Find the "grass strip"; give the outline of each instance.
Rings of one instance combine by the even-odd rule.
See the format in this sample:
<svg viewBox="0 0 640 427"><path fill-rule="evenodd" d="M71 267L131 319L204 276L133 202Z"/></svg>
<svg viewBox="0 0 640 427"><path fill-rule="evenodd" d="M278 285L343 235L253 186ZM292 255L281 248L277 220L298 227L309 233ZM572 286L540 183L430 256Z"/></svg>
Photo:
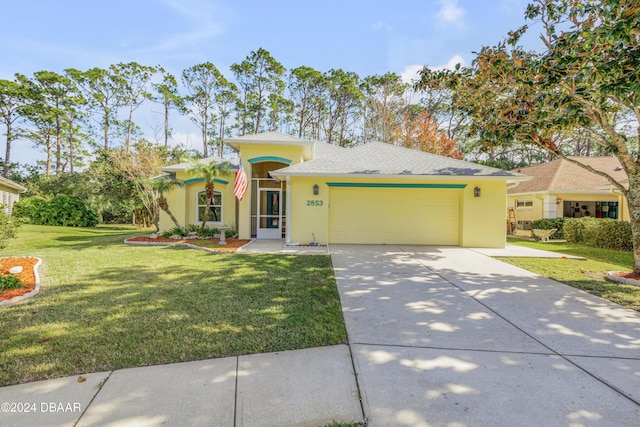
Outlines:
<svg viewBox="0 0 640 427"><path fill-rule="evenodd" d="M606 271L631 271L633 264L633 254L628 252L594 248L567 242L554 242L544 243L528 241L520 239L509 239L507 243L588 258L586 260L532 258L525 258L513 257L500 259L509 263L543 276L550 278L585 291L634 310L640 311L640 287L607 282L605 278Z"/></svg>

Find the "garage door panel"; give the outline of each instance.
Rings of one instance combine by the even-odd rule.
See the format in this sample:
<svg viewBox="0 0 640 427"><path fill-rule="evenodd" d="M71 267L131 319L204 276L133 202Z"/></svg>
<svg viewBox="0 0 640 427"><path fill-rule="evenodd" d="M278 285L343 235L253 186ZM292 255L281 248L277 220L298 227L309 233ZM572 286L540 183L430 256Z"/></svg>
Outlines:
<svg viewBox="0 0 640 427"><path fill-rule="evenodd" d="M332 188L330 195L330 243L407 244L459 245L459 217L460 191L451 189L424 189Z"/></svg>

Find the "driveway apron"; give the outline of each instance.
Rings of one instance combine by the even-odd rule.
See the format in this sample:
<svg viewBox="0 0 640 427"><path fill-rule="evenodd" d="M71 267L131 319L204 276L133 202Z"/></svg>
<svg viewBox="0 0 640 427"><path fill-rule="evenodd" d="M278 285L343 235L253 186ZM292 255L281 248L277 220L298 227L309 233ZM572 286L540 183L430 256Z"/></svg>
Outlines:
<svg viewBox="0 0 640 427"><path fill-rule="evenodd" d="M470 249L451 247L336 245L330 249L365 412L371 426L637 426L640 417L640 314L567 286L488 257Z"/></svg>

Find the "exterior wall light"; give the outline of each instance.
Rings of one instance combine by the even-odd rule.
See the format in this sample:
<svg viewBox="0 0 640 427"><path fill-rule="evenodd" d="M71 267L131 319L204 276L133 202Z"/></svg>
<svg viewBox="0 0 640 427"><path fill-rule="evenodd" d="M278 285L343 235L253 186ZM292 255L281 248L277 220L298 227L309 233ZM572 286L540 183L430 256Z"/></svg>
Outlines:
<svg viewBox="0 0 640 427"><path fill-rule="evenodd" d="M313 195L318 195L319 193L319 187L316 183L313 187Z"/></svg>
<svg viewBox="0 0 640 427"><path fill-rule="evenodd" d="M479 187L475 187L474 190L474 197L480 197L481 193L481 189Z"/></svg>

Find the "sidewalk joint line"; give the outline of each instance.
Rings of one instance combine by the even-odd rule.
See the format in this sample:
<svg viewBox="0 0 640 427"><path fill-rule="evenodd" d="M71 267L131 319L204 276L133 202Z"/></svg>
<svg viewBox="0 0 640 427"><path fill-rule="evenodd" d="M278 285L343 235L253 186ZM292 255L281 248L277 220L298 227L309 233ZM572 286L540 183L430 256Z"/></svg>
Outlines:
<svg viewBox="0 0 640 427"><path fill-rule="evenodd" d="M73 425L77 425L81 420L84 416L89 408L92 404L98 395L102 390L105 384L107 383L111 376L115 371L116 370L111 370L113 371L109 371L109 373L105 379L100 383L98 389L94 395L86 406L84 410Z"/></svg>
<svg viewBox="0 0 640 427"><path fill-rule="evenodd" d="M234 402L234 415L233 419L234 419L233 423L234 427L237 425L237 412L238 392L238 388L239 366L239 356L236 356L236 364L235 381Z"/></svg>
<svg viewBox="0 0 640 427"><path fill-rule="evenodd" d="M574 366L594 379L640 407L640 401L637 400L628 395L618 388L600 378L574 362L567 357L569 357L558 352L544 343L534 336L530 334L483 302L476 298L461 287L454 283L438 272L432 269L411 253L405 250L403 251L411 256L410 257L415 259L427 269L453 286L458 289L464 294L468 296L494 314L527 336L570 364Z"/></svg>
<svg viewBox="0 0 640 427"><path fill-rule="evenodd" d="M404 348L415 349L443 350L462 351L480 352L487 353L516 354L547 356L561 356L554 352L536 352L524 351L502 350L479 349L469 348L443 347L400 344L371 343L360 342L354 342L353 345L361 345Z"/></svg>
<svg viewBox="0 0 640 427"><path fill-rule="evenodd" d="M351 341L347 338L347 346L349 350L354 377L358 393L358 398L363 419L364 425L368 427L369 421L368 423L368 418L365 412L364 404L363 399L363 392L360 386L359 381L359 376L357 371L353 353L351 345Z"/></svg>

